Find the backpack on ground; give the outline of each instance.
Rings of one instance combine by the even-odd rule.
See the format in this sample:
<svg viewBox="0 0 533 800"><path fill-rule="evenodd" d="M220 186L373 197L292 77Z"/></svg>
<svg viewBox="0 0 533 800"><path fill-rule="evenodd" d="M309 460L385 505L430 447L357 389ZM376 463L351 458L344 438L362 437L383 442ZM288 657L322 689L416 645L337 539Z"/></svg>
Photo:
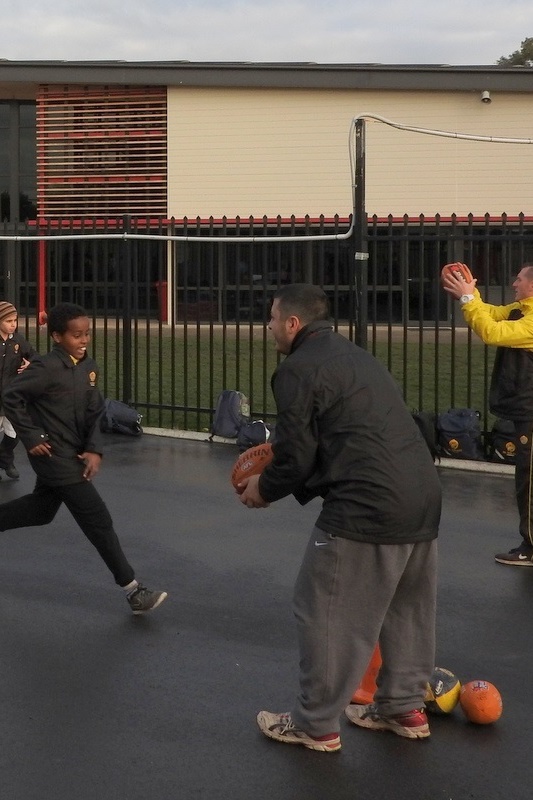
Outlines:
<svg viewBox="0 0 533 800"><path fill-rule="evenodd" d="M427 445L431 455L434 461L440 458L440 451L438 441L437 414L431 411L417 411L411 411L414 420Z"/></svg>
<svg viewBox="0 0 533 800"><path fill-rule="evenodd" d="M437 423L438 433L438 441L441 455L453 458L472 460L484 460L479 412L466 408L453 408L438 415Z"/></svg>
<svg viewBox="0 0 533 800"><path fill-rule="evenodd" d="M237 438L237 444L241 452L243 452L251 447L268 442L272 442L273 438L273 427L265 424L263 420L255 420L244 423L240 429Z"/></svg>
<svg viewBox="0 0 533 800"><path fill-rule="evenodd" d="M141 426L142 416L135 408L121 401L113 399L105 399L105 405L104 412L101 418L101 430L105 433L117 433L135 436L140 436L143 431Z"/></svg>
<svg viewBox="0 0 533 800"><path fill-rule="evenodd" d="M514 423L508 420L496 419L493 425L490 436L490 456L491 460L502 463L515 464L516 460L515 428Z"/></svg>
<svg viewBox="0 0 533 800"><path fill-rule="evenodd" d="M243 393L237 390L223 390L218 396L214 413L210 439L214 436L218 436L226 438L236 438L243 424L250 422L250 413L248 399Z"/></svg>

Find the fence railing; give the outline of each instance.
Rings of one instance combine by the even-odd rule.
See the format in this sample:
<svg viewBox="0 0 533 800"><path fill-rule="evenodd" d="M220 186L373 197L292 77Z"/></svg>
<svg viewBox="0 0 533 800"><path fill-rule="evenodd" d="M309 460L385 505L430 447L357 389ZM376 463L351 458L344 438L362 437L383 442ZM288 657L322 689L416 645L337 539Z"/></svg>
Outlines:
<svg viewBox="0 0 533 800"><path fill-rule="evenodd" d="M50 347L45 329L38 325L39 313L63 300L85 307L93 323L92 350L103 370L103 394L133 403L143 415L144 426L208 431L219 391L236 387L248 395L254 417L272 421L276 415L268 381L278 360L267 329L271 292L283 283L310 282L321 285L329 295L335 328L352 340L364 343L389 369L401 387L409 408L441 411L453 406L479 409L486 432L491 425L486 392L494 353L465 328L460 313L439 286L440 267L449 260L468 262L484 298L493 303L510 302L512 277L527 261L533 262L533 219L446 219L369 219L366 240L369 261L355 259L353 240L346 236L350 221L303 220L183 221L117 219L0 227L0 297L16 303L26 335L40 351Z"/></svg>

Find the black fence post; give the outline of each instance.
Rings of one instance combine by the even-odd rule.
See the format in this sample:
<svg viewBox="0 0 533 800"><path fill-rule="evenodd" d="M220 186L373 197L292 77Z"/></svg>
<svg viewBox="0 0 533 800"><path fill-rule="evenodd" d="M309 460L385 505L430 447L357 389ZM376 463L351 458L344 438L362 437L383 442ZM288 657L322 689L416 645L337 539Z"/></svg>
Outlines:
<svg viewBox="0 0 533 800"><path fill-rule="evenodd" d="M354 281L356 297L356 325L355 340L358 345L366 350L368 342L367 330L368 320L368 244L367 222L365 206L365 123L364 119L357 119L355 125L355 175L354 198L354 241L355 247L354 262Z"/></svg>
<svg viewBox="0 0 533 800"><path fill-rule="evenodd" d="M132 395L132 268L131 245L130 240L124 238L123 243L122 274L123 304L123 343L122 347L123 367L123 375L122 400L127 403L132 403ZM127 233L131 232L131 218L126 214L123 218L123 232Z"/></svg>

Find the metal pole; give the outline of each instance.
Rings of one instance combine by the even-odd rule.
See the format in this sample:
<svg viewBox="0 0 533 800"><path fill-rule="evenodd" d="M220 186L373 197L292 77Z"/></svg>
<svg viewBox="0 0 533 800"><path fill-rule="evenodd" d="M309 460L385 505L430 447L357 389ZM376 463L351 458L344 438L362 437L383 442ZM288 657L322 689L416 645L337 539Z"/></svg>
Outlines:
<svg viewBox="0 0 533 800"><path fill-rule="evenodd" d="M355 167L354 210L355 272L356 304L356 343L363 348L367 349L368 299L368 248L367 219L365 207L365 119L357 119L355 125Z"/></svg>
<svg viewBox="0 0 533 800"><path fill-rule="evenodd" d="M123 302L123 346L122 350L123 360L123 376L122 399L125 403L130 403L132 399L132 301L131 293L132 291L132 270L131 243L126 240L122 245L123 256L122 261L123 273L122 280ZM125 216L123 220L124 232L131 232L131 222L129 216ZM117 285L117 295L120 291L120 287Z"/></svg>

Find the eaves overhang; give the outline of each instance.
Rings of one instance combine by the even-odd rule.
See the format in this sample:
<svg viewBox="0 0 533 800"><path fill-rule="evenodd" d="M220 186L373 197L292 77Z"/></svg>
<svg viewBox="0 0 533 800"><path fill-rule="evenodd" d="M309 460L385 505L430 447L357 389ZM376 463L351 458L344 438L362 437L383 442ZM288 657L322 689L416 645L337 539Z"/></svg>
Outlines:
<svg viewBox="0 0 533 800"><path fill-rule="evenodd" d="M173 87L218 87L359 90L427 91L478 91L533 92L533 67L422 65L349 64L220 62L199 62L177 61L169 62L83 61L16 61L0 60L0 85L78 84L119 85L153 85Z"/></svg>

